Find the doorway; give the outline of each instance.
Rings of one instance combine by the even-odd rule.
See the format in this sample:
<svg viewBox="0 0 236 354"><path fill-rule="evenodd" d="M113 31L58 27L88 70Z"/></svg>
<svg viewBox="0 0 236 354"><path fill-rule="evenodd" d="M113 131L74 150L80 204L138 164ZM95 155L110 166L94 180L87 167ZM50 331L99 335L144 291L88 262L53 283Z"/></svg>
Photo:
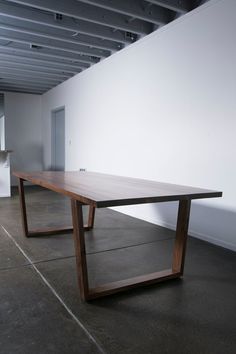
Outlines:
<svg viewBox="0 0 236 354"><path fill-rule="evenodd" d="M52 111L52 115L51 130L52 133L51 138L51 154L52 158L51 165L52 170L59 171L64 171L65 169L65 108L63 107Z"/></svg>

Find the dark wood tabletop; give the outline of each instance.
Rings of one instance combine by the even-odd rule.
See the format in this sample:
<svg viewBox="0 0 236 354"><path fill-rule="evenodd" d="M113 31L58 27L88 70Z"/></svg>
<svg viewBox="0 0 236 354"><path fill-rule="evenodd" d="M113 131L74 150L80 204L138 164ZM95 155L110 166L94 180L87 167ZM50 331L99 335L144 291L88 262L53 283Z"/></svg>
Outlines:
<svg viewBox="0 0 236 354"><path fill-rule="evenodd" d="M146 180L135 178L123 177L111 175L92 172L80 172L44 171L42 172L14 172L13 174L19 178L41 186L62 194L66 195L83 203L92 205L96 207L104 207L158 202L188 199L196 199L218 197L222 197L222 192L192 187L160 182Z"/></svg>

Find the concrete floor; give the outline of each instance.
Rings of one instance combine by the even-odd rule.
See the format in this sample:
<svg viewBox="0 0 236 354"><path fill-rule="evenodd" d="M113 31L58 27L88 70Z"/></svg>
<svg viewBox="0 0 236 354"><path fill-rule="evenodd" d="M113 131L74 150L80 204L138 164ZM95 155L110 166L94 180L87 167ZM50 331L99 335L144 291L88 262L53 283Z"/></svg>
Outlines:
<svg viewBox="0 0 236 354"><path fill-rule="evenodd" d="M189 237L184 278L131 291L86 303L81 302L78 293L72 235L68 234L25 239L22 234L18 196L15 192L13 198L0 198L0 354L11 354L88 353L171 354L236 354L236 254L232 252L199 240ZM141 221L107 209L97 211L94 231L86 233L89 273L91 286L162 269L170 266L174 235L172 231ZM34 227L71 224L70 205L68 200L52 192L35 187L28 187L26 195L30 225Z"/></svg>

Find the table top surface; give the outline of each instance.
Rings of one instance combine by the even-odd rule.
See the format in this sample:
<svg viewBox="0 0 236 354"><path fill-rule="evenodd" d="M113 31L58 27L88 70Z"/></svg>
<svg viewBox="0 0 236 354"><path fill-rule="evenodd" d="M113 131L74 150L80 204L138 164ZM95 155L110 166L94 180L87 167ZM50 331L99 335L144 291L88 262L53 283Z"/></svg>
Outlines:
<svg viewBox="0 0 236 354"><path fill-rule="evenodd" d="M117 176L92 172L80 172L45 171L41 172L13 172L14 175L22 179L70 197L83 203L92 205L96 207L104 207L125 205L149 203L180 200L187 199L197 199L218 197L222 197L222 192L192 187L160 182L146 180L135 178Z"/></svg>

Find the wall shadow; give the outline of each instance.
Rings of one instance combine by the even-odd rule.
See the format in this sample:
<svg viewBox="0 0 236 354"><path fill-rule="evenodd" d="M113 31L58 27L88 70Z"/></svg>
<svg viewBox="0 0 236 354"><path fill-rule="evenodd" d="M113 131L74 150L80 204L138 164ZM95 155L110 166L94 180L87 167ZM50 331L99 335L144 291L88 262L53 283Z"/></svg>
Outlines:
<svg viewBox="0 0 236 354"><path fill-rule="evenodd" d="M196 201L192 201L189 229L189 234L193 236L236 251L236 210L225 209L203 204ZM175 227L177 218L178 203L174 202L171 203L161 203L153 204L152 208L157 220L162 225L173 229Z"/></svg>

